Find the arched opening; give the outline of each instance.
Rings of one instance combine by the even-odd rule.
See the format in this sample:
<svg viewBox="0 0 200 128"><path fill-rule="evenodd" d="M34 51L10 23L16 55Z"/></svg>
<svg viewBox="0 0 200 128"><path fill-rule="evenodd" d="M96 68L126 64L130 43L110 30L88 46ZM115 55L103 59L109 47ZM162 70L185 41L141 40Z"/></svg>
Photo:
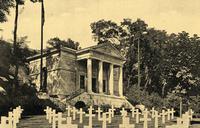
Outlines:
<svg viewBox="0 0 200 128"><path fill-rule="evenodd" d="M76 110L77 109L84 108L86 107L86 104L82 101L78 101L75 105Z"/></svg>

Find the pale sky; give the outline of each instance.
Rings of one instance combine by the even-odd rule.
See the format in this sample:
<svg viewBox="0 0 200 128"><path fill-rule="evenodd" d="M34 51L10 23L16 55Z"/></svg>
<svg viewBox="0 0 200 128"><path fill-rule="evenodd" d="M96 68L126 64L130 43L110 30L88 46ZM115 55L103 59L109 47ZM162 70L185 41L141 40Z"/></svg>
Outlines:
<svg viewBox="0 0 200 128"><path fill-rule="evenodd" d="M130 18L134 20L140 18L146 22L150 27L154 27L157 29L165 30L169 33L177 33L183 31L183 30L188 32L191 34L196 34L200 35L200 0L45 0L46 19L45 22L44 40L45 42L49 39L57 36L62 39L70 38L76 41L80 42L81 46L85 47L97 44L92 40L92 36L90 27L90 23L97 21L101 19L110 20L119 23L125 18ZM19 23L18 36L28 36L29 46L32 48L40 48L40 3L34 4L26 0L25 6L20 10ZM3 37L5 39L11 39L12 37L14 18L14 13L10 13L12 14L8 18L8 22L0 24L0 28L3 28L4 30L0 32L0 37Z"/></svg>

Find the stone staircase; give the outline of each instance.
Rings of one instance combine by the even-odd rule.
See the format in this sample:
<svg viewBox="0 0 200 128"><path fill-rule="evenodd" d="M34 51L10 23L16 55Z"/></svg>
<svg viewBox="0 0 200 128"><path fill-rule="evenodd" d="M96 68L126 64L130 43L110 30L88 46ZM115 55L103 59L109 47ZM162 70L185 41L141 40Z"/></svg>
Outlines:
<svg viewBox="0 0 200 128"><path fill-rule="evenodd" d="M21 122L19 123L17 128L52 128L51 123L50 125L46 119L45 115L39 115L37 116L28 116L21 118L23 119L19 121ZM109 124L107 124L107 128L118 128L120 123L122 123L122 117L116 114L114 118L112 118L112 122ZM79 117L77 114L76 120L72 121L73 124L78 124L78 126L79 128L83 128L84 125L88 125L88 117L84 117L83 119L83 123L81 125L79 122ZM100 120L99 122L96 115L93 119L93 127L96 128L100 128L102 127L102 123ZM135 125L136 127L137 128L143 128L143 124L141 121L140 123ZM154 128L154 124L152 120L151 122L147 123L149 124L149 127L147 128ZM171 125L175 123L175 119L174 121L168 122L166 122L167 125ZM135 123L135 119L131 118L130 118L130 122L133 123ZM159 125L159 128L165 128L165 125ZM66 117L66 115L64 112L63 116ZM161 120L159 120L159 124L161 124ZM128 116L130 117L130 115Z"/></svg>
<svg viewBox="0 0 200 128"><path fill-rule="evenodd" d="M114 107L119 107L124 106L131 109L132 105L128 100L126 97L110 96L110 95L94 93L88 93L83 89L79 89L66 96L64 95L49 95L46 93L42 93L42 92L38 94L38 98L41 99L45 99L49 100L56 106L57 110L62 110L64 111L66 106L71 105L69 106L74 106L77 102L82 101L87 105L96 105L107 104L114 105Z"/></svg>
<svg viewBox="0 0 200 128"><path fill-rule="evenodd" d="M66 98L66 102L68 102L72 99L80 95L86 91L84 89L80 89L78 90L77 90L73 92L67 97Z"/></svg>
<svg viewBox="0 0 200 128"><path fill-rule="evenodd" d="M60 98L56 95L50 95L46 93L42 92L39 92L37 95L39 99L47 100L47 99L51 101L56 107L57 110L61 110L65 111L66 106L71 105L69 106L74 106L74 102L73 104L71 100L72 99L80 95L85 92L83 89L78 89L80 90L77 90L73 92L69 95L68 96L64 96L64 98Z"/></svg>

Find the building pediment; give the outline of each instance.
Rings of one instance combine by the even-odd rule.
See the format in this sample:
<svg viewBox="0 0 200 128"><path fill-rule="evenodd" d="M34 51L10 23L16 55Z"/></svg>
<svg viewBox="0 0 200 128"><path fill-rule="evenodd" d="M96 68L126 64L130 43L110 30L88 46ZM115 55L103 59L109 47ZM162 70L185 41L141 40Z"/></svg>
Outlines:
<svg viewBox="0 0 200 128"><path fill-rule="evenodd" d="M93 48L91 49L94 51L96 51L100 53L107 54L107 55L122 59L122 60L126 60L125 59L121 54L119 50L114 47L111 43L103 43L105 44L100 44Z"/></svg>
<svg viewBox="0 0 200 128"><path fill-rule="evenodd" d="M78 51L77 53L80 55L86 54L91 52L101 54L105 56L110 57L116 58L121 60L125 60L125 59L122 55L119 50L115 48L112 44L108 42L109 43L104 43L97 45L87 48L83 49Z"/></svg>

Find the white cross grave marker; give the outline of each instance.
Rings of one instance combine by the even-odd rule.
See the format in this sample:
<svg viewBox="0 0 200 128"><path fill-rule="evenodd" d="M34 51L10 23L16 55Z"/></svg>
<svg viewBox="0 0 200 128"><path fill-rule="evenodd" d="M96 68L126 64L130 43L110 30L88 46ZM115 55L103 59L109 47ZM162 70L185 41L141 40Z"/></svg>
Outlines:
<svg viewBox="0 0 200 128"><path fill-rule="evenodd" d="M15 114L13 116L15 121L17 122L15 123L19 123L19 119L21 116L21 111L17 108L13 110L13 114Z"/></svg>
<svg viewBox="0 0 200 128"><path fill-rule="evenodd" d="M123 108L122 109L120 112L121 112L121 116L124 117L128 116L127 115L127 111Z"/></svg>
<svg viewBox="0 0 200 128"><path fill-rule="evenodd" d="M52 115L52 128L56 128L57 116L56 112L57 111L53 110Z"/></svg>
<svg viewBox="0 0 200 128"><path fill-rule="evenodd" d="M7 123L7 117L3 116L1 118L0 128L8 128L9 125Z"/></svg>
<svg viewBox="0 0 200 128"><path fill-rule="evenodd" d="M49 111L49 115L48 118L50 124L52 121L52 116L53 112L51 107Z"/></svg>
<svg viewBox="0 0 200 128"><path fill-rule="evenodd" d="M23 111L23 109L21 109L21 106L18 106L17 109L19 113L17 114L19 114L19 118L21 118L21 115Z"/></svg>
<svg viewBox="0 0 200 128"><path fill-rule="evenodd" d="M131 110L132 114L132 118L136 117L135 116L135 107L132 107Z"/></svg>
<svg viewBox="0 0 200 128"><path fill-rule="evenodd" d="M116 110L112 104L111 110L112 112L111 116L114 117L114 111Z"/></svg>
<svg viewBox="0 0 200 128"><path fill-rule="evenodd" d="M185 114L183 114L182 118L184 126L187 126L189 128L190 122L191 117L187 111Z"/></svg>
<svg viewBox="0 0 200 128"><path fill-rule="evenodd" d="M49 119L49 115L51 111L51 109L48 105L44 111L46 114L46 119L48 120Z"/></svg>
<svg viewBox="0 0 200 128"><path fill-rule="evenodd" d="M124 117L122 120L122 124L119 124L119 128L135 128L135 125L134 124L130 124L130 120L129 117Z"/></svg>
<svg viewBox="0 0 200 128"><path fill-rule="evenodd" d="M165 127L167 128L189 128L190 122L190 118L189 120L190 117L188 112L187 112L181 116L183 117L181 118L177 118L177 124L168 126Z"/></svg>
<svg viewBox="0 0 200 128"><path fill-rule="evenodd" d="M78 128L78 125L76 124L72 124L72 118L71 117L67 117L67 123L66 124L62 124L58 125L61 126L57 128Z"/></svg>
<svg viewBox="0 0 200 128"><path fill-rule="evenodd" d="M56 110L52 110L49 114L49 123L53 123L53 120L55 113L56 115L55 111Z"/></svg>
<svg viewBox="0 0 200 128"><path fill-rule="evenodd" d="M151 111L150 109L151 113L151 117L153 118L155 114L155 110L156 111L154 107L152 107Z"/></svg>
<svg viewBox="0 0 200 128"><path fill-rule="evenodd" d="M192 109L189 109L188 112L189 115L191 120L192 120L194 112Z"/></svg>
<svg viewBox="0 0 200 128"><path fill-rule="evenodd" d="M10 128L14 128L15 127L16 128L16 122L14 121L14 117L12 116L14 116L13 112L9 112L8 115L8 123Z"/></svg>
<svg viewBox="0 0 200 128"><path fill-rule="evenodd" d="M100 107L98 107L98 109L96 111L98 115L98 119L99 121L102 111Z"/></svg>
<svg viewBox="0 0 200 128"><path fill-rule="evenodd" d="M112 110L110 109L109 108L108 112L106 112L108 115L108 120L110 124L111 122L112 114Z"/></svg>
<svg viewBox="0 0 200 128"><path fill-rule="evenodd" d="M2 116L1 119L1 125L0 123L1 128L16 128L17 127L17 123L19 123L19 119L21 118L21 114L23 110L22 108L21 110L21 106L17 106L19 107L16 107L16 109L13 109L13 112L9 112L8 115L8 117Z"/></svg>
<svg viewBox="0 0 200 128"><path fill-rule="evenodd" d="M73 118L71 119L75 120L76 118L76 113L77 111L75 107L73 107L72 111L71 109L73 116Z"/></svg>
<svg viewBox="0 0 200 128"><path fill-rule="evenodd" d="M171 119L174 119L174 114L175 112L173 107L171 110Z"/></svg>
<svg viewBox="0 0 200 128"><path fill-rule="evenodd" d="M62 118L62 114L60 111L57 115L54 109L53 111L52 118L53 118L52 121L52 128L56 128L57 125L58 127L62 124L62 121L65 121L65 118ZM58 121L58 125L57 124Z"/></svg>
<svg viewBox="0 0 200 128"><path fill-rule="evenodd" d="M69 106L66 108L67 112L67 116L70 117L71 109L71 107Z"/></svg>
<svg viewBox="0 0 200 128"><path fill-rule="evenodd" d="M109 121L109 116L107 119L107 113L103 113L102 118L100 116L100 119L98 120L102 121L102 128L107 128L107 121Z"/></svg>
<svg viewBox="0 0 200 128"><path fill-rule="evenodd" d="M95 117L95 114L92 114L93 109L94 110L92 106L90 106L89 110L89 114L86 114L87 117L89 117L89 125L88 126L84 126L84 128L92 128L92 117Z"/></svg>
<svg viewBox="0 0 200 128"><path fill-rule="evenodd" d="M14 112L10 112L9 111L8 116L9 125L13 127L11 128L16 128L17 126L17 122L18 124L19 120L17 116Z"/></svg>
<svg viewBox="0 0 200 128"><path fill-rule="evenodd" d="M162 113L159 114L162 116L162 124L165 124L165 117L166 115L165 110L162 110Z"/></svg>
<svg viewBox="0 0 200 128"><path fill-rule="evenodd" d="M81 107L80 110L81 111L76 112L80 115L79 118L79 123L83 123L83 114L85 114L85 111L84 113Z"/></svg>
<svg viewBox="0 0 200 128"><path fill-rule="evenodd" d="M61 125L62 127L62 122L66 120L66 119L62 117L62 113L60 111L57 115L58 127L58 128L62 128Z"/></svg>
<svg viewBox="0 0 200 128"><path fill-rule="evenodd" d="M142 118L139 120L145 122L143 124L143 128L148 128L148 121L152 121L150 120L152 119L148 118L148 110L146 108L143 112L143 118Z"/></svg>
<svg viewBox="0 0 200 128"><path fill-rule="evenodd" d="M157 128L158 128L158 118L161 116L158 114L158 110L157 112L156 110L153 117L155 122L154 123L154 127Z"/></svg>
<svg viewBox="0 0 200 128"><path fill-rule="evenodd" d="M170 116L171 112L170 109L167 109L167 114L166 112L167 116L167 120L169 121L170 120Z"/></svg>
<svg viewBox="0 0 200 128"><path fill-rule="evenodd" d="M136 109L136 114L135 112L136 116L136 123L139 123L139 116L141 113L140 114L139 109Z"/></svg>

